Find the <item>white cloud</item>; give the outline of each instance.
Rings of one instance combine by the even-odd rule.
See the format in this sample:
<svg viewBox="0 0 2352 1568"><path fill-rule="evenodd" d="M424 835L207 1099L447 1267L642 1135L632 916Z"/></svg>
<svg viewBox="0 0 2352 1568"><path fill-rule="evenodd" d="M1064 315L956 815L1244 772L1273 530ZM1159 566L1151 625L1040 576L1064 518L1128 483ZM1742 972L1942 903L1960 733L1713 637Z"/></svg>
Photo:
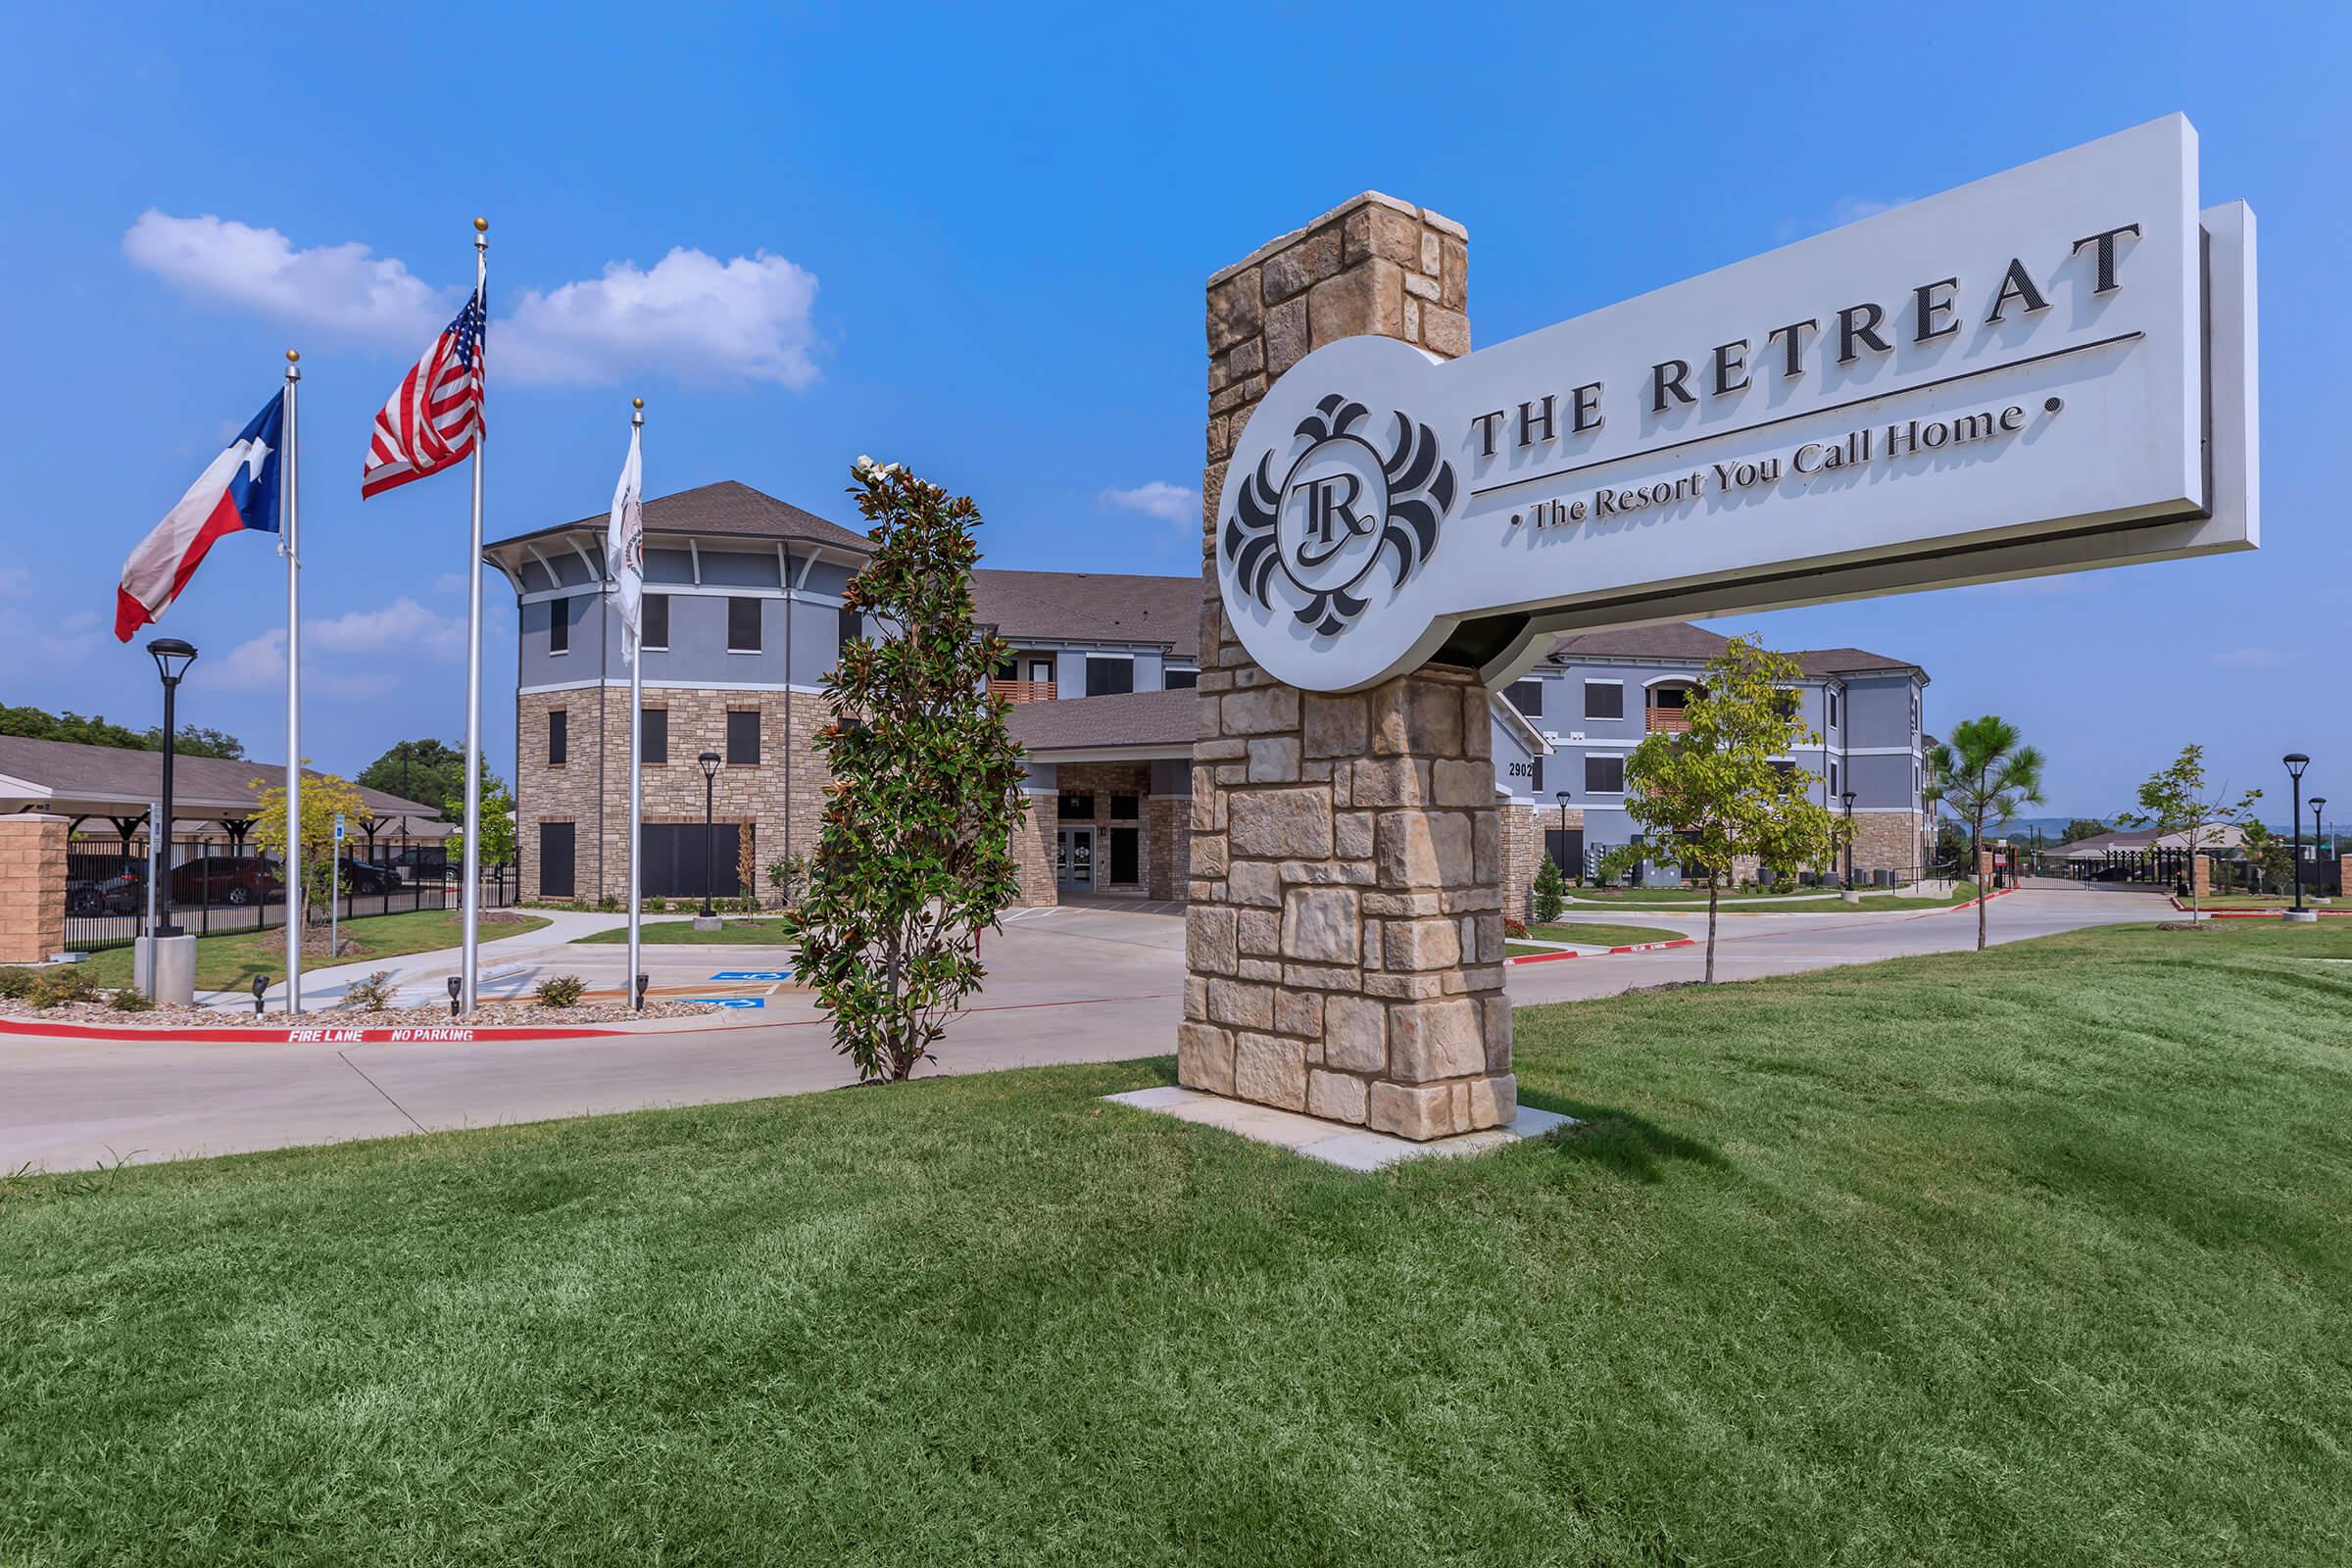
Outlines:
<svg viewBox="0 0 2352 1568"><path fill-rule="evenodd" d="M526 381L608 384L626 374L662 373L683 381L741 378L802 389L817 379L811 313L818 284L814 274L767 251L722 262L701 250L674 248L648 271L626 262L609 264L600 279L567 283L545 294L527 290L509 318L492 326L492 365Z"/></svg>
<svg viewBox="0 0 2352 1568"><path fill-rule="evenodd" d="M31 592L32 580L29 569L22 566L0 566L0 596L21 597Z"/></svg>
<svg viewBox="0 0 2352 1568"><path fill-rule="evenodd" d="M375 257L368 246L355 242L297 250L283 233L210 215L180 219L150 208L127 229L122 242L127 259L192 297L237 307L291 325L318 327L351 337L391 342L416 341L419 350L456 311L457 292L434 290L397 259Z"/></svg>
<svg viewBox="0 0 2352 1568"><path fill-rule="evenodd" d="M328 695L351 697L378 696L395 688L398 680L388 671L346 672L318 664L317 656L388 655L396 659L419 654L446 662L464 653L464 618L438 615L404 596L379 610L351 612L331 618L305 621L305 687ZM200 666L212 681L232 690L267 690L282 685L286 674L285 630L276 627L236 646L221 658Z"/></svg>
<svg viewBox="0 0 2352 1568"><path fill-rule="evenodd" d="M600 277L518 293L512 313L493 319L489 332L491 373L530 383L610 384L627 376L658 374L684 381L761 380L800 390L818 379L812 313L818 282L813 273L766 250L722 261L703 251L679 247L647 270L627 261L609 263ZM297 250L284 233L211 215L183 219L150 209L131 225L122 242L127 259L193 298L248 312L288 325L313 327L418 353L455 314L465 287L433 289L396 258L378 257L358 241Z"/></svg>
<svg viewBox="0 0 2352 1568"><path fill-rule="evenodd" d="M1198 489L1157 480L1127 488L1113 487L1102 489L1098 498L1099 504L1135 512L1170 522L1199 527L1201 515L1201 498Z"/></svg>
<svg viewBox="0 0 2352 1568"><path fill-rule="evenodd" d="M2257 646L2248 645L2217 652L2210 656L2212 663L2218 666L2237 668L2262 668L2282 665L2291 662L2289 655L2278 650Z"/></svg>

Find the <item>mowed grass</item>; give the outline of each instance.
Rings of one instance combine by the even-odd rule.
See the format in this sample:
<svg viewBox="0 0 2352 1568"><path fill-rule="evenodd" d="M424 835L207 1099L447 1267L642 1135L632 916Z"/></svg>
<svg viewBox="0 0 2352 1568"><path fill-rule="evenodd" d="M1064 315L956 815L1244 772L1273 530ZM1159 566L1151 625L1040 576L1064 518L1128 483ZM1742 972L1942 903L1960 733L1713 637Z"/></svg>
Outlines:
<svg viewBox="0 0 2352 1568"><path fill-rule="evenodd" d="M2352 931L2245 924L2213 932L2108 931L1805 976L1521 1010L1524 1099L1586 1118L1575 1136L1359 1178L1096 1098L1170 1079L1167 1061L1035 1071L13 1183L0 1210L0 1561L1014 1563L2340 1564L2352 1533L2351 964Z"/></svg>
<svg viewBox="0 0 2352 1568"><path fill-rule="evenodd" d="M1576 889L1568 906L1576 912L1594 912L1616 903L1662 911L1703 912L1707 906L1704 889ZM1728 913L1747 909L1771 909L1775 912L1846 912L1857 906L1844 905L1838 891L1814 888L1784 894L1755 890L1726 892L1718 901L1718 907ZM1858 906L1865 910L1918 910L1949 907L1976 898L1975 884L1962 882L1948 895L1931 896L1863 891ZM1785 911L1773 906L1787 905Z"/></svg>
<svg viewBox="0 0 2352 1568"><path fill-rule="evenodd" d="M1539 941L1571 943L1605 947L1679 940L1688 933L1668 928L1578 920L1530 925L1528 934Z"/></svg>
<svg viewBox="0 0 2352 1568"><path fill-rule="evenodd" d="M461 913L434 909L362 917L341 922L339 937L358 944L359 952L336 956L305 953L304 972L459 946L463 936ZM273 983L285 978L285 933L282 926L261 930L212 935L197 938L194 985L200 990L245 989L256 975L267 974ZM82 963L96 984L109 989L130 985L133 976L133 951L127 947L94 954ZM482 917L480 934L485 943L541 929L550 923L545 917L502 911Z"/></svg>
<svg viewBox="0 0 2352 1568"><path fill-rule="evenodd" d="M691 919L641 921L640 940L643 945L750 945L772 946L791 942L784 920L776 917L726 917L718 930L705 932L696 930ZM574 943L626 944L626 924L574 939Z"/></svg>

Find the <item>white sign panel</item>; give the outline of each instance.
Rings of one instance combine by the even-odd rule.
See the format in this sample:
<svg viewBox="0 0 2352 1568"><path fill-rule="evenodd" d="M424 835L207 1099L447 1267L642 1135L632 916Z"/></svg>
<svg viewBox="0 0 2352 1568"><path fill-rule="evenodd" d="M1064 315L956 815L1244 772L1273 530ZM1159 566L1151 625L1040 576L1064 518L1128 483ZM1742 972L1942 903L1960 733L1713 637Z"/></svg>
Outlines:
<svg viewBox="0 0 2352 1568"><path fill-rule="evenodd" d="M1447 363L1391 338L1347 338L1305 356L1271 387L1240 438L1220 501L1216 554L1227 613L1249 654L1279 679L1313 690L1352 690L1439 658L1503 679L1552 634L2252 547L2255 543L2252 220L2239 203L2199 214L2195 131L2177 115Z"/></svg>

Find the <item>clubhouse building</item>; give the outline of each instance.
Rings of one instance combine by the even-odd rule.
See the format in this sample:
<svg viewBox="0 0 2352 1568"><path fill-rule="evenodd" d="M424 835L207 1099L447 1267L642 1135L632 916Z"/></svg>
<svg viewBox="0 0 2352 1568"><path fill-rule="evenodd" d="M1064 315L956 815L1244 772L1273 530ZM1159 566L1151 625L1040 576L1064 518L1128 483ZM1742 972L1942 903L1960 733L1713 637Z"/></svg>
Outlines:
<svg viewBox="0 0 2352 1568"><path fill-rule="evenodd" d="M655 898L699 898L705 889L707 789L713 827L707 844L712 896L734 896L747 865L765 894L766 866L815 848L827 772L812 740L828 721L821 682L860 624L841 594L871 549L863 535L729 480L646 501L643 892ZM979 616L1011 645L992 684L1013 704L1010 731L1026 752L1030 816L1017 849L1024 904L1094 895L1181 903L1190 893L1201 577L978 568L973 577ZM500 540L485 551L515 590L519 615L516 798L523 899L625 898L629 673L604 592L602 514ZM1624 810L1623 760L1646 730L1669 727L1699 667L1724 639L1690 626L1563 639L1538 668L1489 704L1506 909L1523 908L1541 852L1576 870L1634 834ZM1833 809L1842 787L1856 789L1857 871L1918 865L1928 826L1917 800L1921 671L1901 662L1843 650L1804 655L1806 717L1828 744L1789 762L1823 773ZM1272 741L1222 767L1250 782L1300 781L1317 765Z"/></svg>

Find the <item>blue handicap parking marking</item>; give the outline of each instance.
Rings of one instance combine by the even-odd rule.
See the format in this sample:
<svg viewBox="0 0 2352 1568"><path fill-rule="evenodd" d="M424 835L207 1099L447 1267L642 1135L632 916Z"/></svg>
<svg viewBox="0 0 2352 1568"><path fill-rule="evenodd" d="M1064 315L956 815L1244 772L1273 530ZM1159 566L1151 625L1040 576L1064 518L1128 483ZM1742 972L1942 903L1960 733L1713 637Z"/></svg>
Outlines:
<svg viewBox="0 0 2352 1568"><path fill-rule="evenodd" d="M749 997L702 997L680 999L685 1001L714 1005L725 1008L764 1008L764 998Z"/></svg>
<svg viewBox="0 0 2352 1568"><path fill-rule="evenodd" d="M778 982L790 979L788 971L721 971L710 976L714 981L761 981Z"/></svg>

